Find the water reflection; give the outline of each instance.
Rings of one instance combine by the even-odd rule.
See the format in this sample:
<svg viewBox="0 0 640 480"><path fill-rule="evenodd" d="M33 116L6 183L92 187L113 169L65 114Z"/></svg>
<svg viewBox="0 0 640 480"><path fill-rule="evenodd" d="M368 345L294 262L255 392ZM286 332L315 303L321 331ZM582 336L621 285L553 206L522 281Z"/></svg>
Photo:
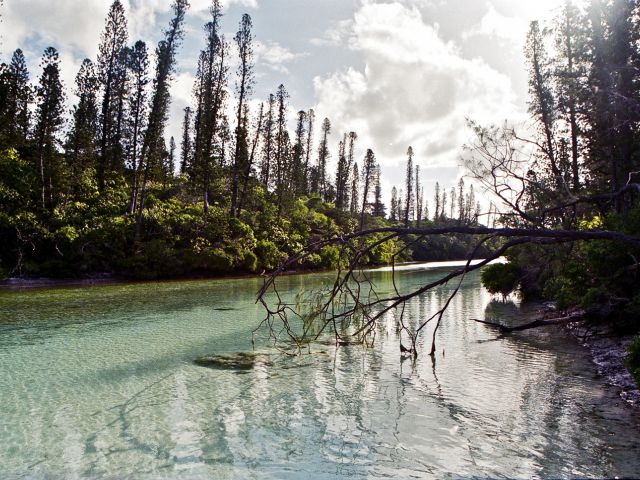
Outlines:
<svg viewBox="0 0 640 480"><path fill-rule="evenodd" d="M470 320L481 315L507 322L522 321L517 304L494 301L471 275L451 304L438 333L438 355L401 359L397 323L400 311L391 311L377 326L375 348L311 346L312 354L297 358L277 357L245 373L196 367L191 361L201 355L250 350L251 332L262 316L254 303L254 285L237 281L142 285L95 289L97 302L84 312L75 306L67 313L61 305L43 311L45 290L0 301L24 307L19 319L5 317L9 306L0 306L0 328L5 328L0 346L0 477L119 478L353 478L473 476L488 477L593 477L632 476L640 470L638 414L617 401L614 393L606 390L579 346L556 330L543 330L496 339L495 330ZM414 299L406 306L405 319L413 328L444 305L453 286L444 286ZM311 290L332 279L329 275L284 278L283 290L293 296L301 289ZM399 288L405 290L433 279L434 272L424 270L399 274ZM63 294L71 306L89 303L92 297L85 291L65 290ZM390 292L389 272L373 273L377 287ZM428 351L430 331L426 331L420 348Z"/></svg>

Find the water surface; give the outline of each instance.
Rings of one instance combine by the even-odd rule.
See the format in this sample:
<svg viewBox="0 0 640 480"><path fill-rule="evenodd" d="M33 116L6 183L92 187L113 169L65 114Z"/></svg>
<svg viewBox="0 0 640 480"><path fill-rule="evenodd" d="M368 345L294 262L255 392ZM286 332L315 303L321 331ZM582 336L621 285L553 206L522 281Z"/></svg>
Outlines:
<svg viewBox="0 0 640 480"><path fill-rule="evenodd" d="M581 346L557 330L533 331L498 339L494 331L469 319L486 315L517 322L522 315L512 303L495 302L479 285L478 276L470 275L446 316L438 336L439 353L434 360L424 354L415 362L401 359L393 314L380 324L374 348L313 346L312 354L290 359L275 354L248 372L210 370L192 364L201 355L251 350L252 331L264 315L254 301L261 279L178 282L0 292L0 478L125 478L146 479L327 478L590 477L637 476L640 472L640 417L603 384ZM455 285L450 284L411 301L404 315L413 323L439 309ZM285 277L280 284L286 295L316 289L332 279L330 274ZM424 284L447 270L417 266L398 272L401 290ZM370 274L381 291L391 292L391 272L381 271Z"/></svg>

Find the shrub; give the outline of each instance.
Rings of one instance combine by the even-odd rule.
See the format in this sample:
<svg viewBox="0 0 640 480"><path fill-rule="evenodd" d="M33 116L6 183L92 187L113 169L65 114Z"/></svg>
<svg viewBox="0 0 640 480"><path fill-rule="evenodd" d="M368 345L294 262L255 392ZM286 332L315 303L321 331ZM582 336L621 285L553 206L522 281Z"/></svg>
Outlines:
<svg viewBox="0 0 640 480"><path fill-rule="evenodd" d="M232 256L224 250L220 248L214 248L206 252L206 262L208 266L212 271L221 272L232 272L234 264L234 260Z"/></svg>
<svg viewBox="0 0 640 480"><path fill-rule="evenodd" d="M321 268L334 269L338 268L340 260L340 248L336 246L326 246L321 249L319 253L321 260Z"/></svg>
<svg viewBox="0 0 640 480"><path fill-rule="evenodd" d="M259 267L268 270L274 270L278 265L282 257L282 255L275 243L269 240L260 240L257 244L255 251L255 253L259 261Z"/></svg>
<svg viewBox="0 0 640 480"><path fill-rule="evenodd" d="M242 261L243 269L252 273L256 271L258 267L258 258L252 251L248 251L244 253L243 263Z"/></svg>
<svg viewBox="0 0 640 480"><path fill-rule="evenodd" d="M519 270L517 266L508 262L507 264L495 264L487 266L482 272L481 279L482 285L492 294L500 293L505 297L518 288L520 276Z"/></svg>

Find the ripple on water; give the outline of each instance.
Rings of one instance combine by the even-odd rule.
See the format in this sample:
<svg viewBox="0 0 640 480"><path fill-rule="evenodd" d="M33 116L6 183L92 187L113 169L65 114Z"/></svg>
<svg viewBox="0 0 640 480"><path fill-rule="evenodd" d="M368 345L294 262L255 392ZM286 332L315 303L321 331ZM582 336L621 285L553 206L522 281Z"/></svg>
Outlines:
<svg viewBox="0 0 640 480"><path fill-rule="evenodd" d="M620 403L604 388L580 348L572 340L544 333L497 338L488 327L469 321L488 307L488 314L507 321L518 315L514 305L492 303L472 275L452 304L438 335L438 355L400 362L393 314L381 325L374 350L313 345L316 354L295 358L273 356L240 375L233 371L205 369L191 363L200 356L251 351L251 332L263 315L253 301L260 280L190 282L24 292L0 295L0 477L57 478L329 478L554 477L593 477L632 476L640 470L638 415ZM443 306L451 285L412 300L404 315L413 324ZM287 296L317 287L328 275L283 278L282 292ZM400 289L422 284L434 277L429 270L399 274ZM381 288L391 291L388 272L372 272Z"/></svg>

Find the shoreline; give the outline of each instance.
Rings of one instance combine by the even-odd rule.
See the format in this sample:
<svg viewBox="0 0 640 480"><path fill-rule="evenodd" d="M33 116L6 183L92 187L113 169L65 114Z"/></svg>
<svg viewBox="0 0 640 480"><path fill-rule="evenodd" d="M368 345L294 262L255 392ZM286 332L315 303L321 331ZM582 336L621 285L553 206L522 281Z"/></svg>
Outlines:
<svg viewBox="0 0 640 480"><path fill-rule="evenodd" d="M214 274L205 274L183 275L145 279L132 278L125 275L112 274L104 272L80 277L64 278L40 277L12 277L0 281L0 292L27 289L77 287L85 287L150 283L178 282L183 281L202 281L225 280L256 278L263 278L269 276L272 272L263 271L262 273L249 273L237 272ZM466 263L465 259L459 260L433 261L416 261L396 263L397 270L402 270L416 266L424 265L430 268L448 268L457 263ZM336 271L332 269L301 269L281 272L280 276L316 274ZM388 265L370 265L363 269L367 271L382 271L392 268Z"/></svg>
<svg viewBox="0 0 640 480"><path fill-rule="evenodd" d="M579 314L581 318L565 324L561 327L579 342L582 347L587 350L590 360L595 364L598 375L602 377L606 386L615 390L617 395L627 404L636 408L640 408L640 386L636 384L635 380L624 363L625 358L628 354L628 347L634 339L636 335L618 335L614 333L609 325L590 325L584 317L584 312L576 310L572 312ZM556 316L560 313L571 314L571 310L564 312L558 312L553 303L544 302L542 307L534 318L541 320Z"/></svg>
<svg viewBox="0 0 640 480"><path fill-rule="evenodd" d="M619 397L633 407L640 408L640 389L623 361L628 354L628 347L634 339L633 335L620 336L612 333L607 325L593 326L587 325L585 320L580 320L566 325L565 329L578 340L581 345L588 351L592 361L596 366L598 374L604 378L607 385L617 390Z"/></svg>

